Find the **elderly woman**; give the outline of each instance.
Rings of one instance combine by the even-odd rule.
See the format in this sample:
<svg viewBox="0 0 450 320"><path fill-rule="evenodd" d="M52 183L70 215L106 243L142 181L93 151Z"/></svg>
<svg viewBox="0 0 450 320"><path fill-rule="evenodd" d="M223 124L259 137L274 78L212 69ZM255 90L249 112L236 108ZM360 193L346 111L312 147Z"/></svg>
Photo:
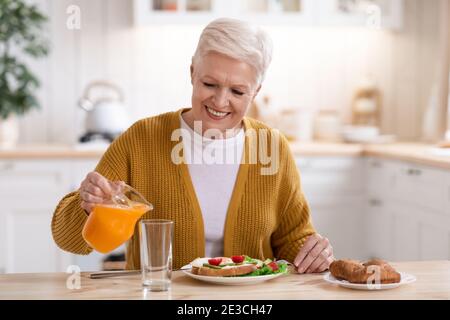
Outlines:
<svg viewBox="0 0 450 320"><path fill-rule="evenodd" d="M241 21L232 19L219 19L210 23L202 32L190 69L192 86L192 108L186 108L138 121L112 143L93 172L89 173L78 190L65 196L56 208L52 222L53 238L61 249L85 256L93 250L82 237L82 228L94 206L110 198L112 181L123 181L141 192L154 206L154 210L145 214L144 218L173 219L175 228L174 245L174 267L178 268L198 257L246 255L261 259L271 258L284 259L292 262L300 273L321 272L327 269L334 258L332 248L328 240L316 233L311 223L310 210L302 192L298 171L286 139L262 123L245 117L249 107L259 91L271 58L272 50L271 41L262 30L256 29ZM138 231L127 243L127 269L140 269L140 260ZM216 161L224 155L228 161ZM272 169L264 171L269 163ZM266 153L272 153L269 159Z"/></svg>

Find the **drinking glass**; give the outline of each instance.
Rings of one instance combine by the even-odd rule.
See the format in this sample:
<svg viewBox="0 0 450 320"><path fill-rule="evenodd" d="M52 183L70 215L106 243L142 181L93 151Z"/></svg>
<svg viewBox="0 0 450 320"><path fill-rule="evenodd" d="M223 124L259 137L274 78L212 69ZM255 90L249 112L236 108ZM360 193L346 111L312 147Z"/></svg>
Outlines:
<svg viewBox="0 0 450 320"><path fill-rule="evenodd" d="M157 219L153 219L149 220L142 220L140 223L140 245L141 259L142 281L143 287L151 291L166 291L170 289L172 268L172 256L173 228L174 222L169 220Z"/></svg>

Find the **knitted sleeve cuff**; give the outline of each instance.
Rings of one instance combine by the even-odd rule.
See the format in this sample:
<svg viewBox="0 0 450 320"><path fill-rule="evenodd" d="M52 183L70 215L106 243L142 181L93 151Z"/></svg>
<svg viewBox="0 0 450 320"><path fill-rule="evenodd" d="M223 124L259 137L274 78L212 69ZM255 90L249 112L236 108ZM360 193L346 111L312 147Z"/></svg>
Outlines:
<svg viewBox="0 0 450 320"><path fill-rule="evenodd" d="M60 249L77 254L85 255L89 254L93 250L82 237L82 230L88 217L84 209L81 208L81 199L77 191L68 194L61 200L55 210L51 224L52 235L55 242Z"/></svg>

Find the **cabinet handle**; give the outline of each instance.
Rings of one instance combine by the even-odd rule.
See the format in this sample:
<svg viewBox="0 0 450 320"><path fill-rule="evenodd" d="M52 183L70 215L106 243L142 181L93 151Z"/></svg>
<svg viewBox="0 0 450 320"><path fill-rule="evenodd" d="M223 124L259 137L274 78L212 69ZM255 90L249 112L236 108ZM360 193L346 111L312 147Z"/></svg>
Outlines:
<svg viewBox="0 0 450 320"><path fill-rule="evenodd" d="M422 174L422 170L418 169L410 168L407 170L407 174L411 176L420 176Z"/></svg>
<svg viewBox="0 0 450 320"><path fill-rule="evenodd" d="M377 207L383 206L382 205L382 201L378 199L370 199L369 202L370 206Z"/></svg>
<svg viewBox="0 0 450 320"><path fill-rule="evenodd" d="M375 161L371 162L371 167L376 168L381 168L382 166L382 164L378 161Z"/></svg>

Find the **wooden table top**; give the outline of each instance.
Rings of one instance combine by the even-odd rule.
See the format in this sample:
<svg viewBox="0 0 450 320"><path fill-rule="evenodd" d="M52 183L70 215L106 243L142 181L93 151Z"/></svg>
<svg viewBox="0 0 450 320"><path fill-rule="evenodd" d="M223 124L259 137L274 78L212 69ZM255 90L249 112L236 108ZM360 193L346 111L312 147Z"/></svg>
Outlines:
<svg viewBox="0 0 450 320"><path fill-rule="evenodd" d="M230 286L218 285L202 282L191 278L179 271L173 273L171 290L167 292L146 292L142 289L140 276L131 276L118 278L96 279L90 279L87 272L81 274L81 289L68 290L66 283L71 274L59 273L19 274L8 274L0 275L0 299L156 299L181 299L204 300L212 299L223 300L249 300L332 299L450 299L450 261L423 261L421 262L400 262L391 264L400 272L406 272L414 275L418 278L415 283L404 285L394 289L379 291L362 291L343 288L323 281L323 274L289 274L259 284L240 286Z"/></svg>

